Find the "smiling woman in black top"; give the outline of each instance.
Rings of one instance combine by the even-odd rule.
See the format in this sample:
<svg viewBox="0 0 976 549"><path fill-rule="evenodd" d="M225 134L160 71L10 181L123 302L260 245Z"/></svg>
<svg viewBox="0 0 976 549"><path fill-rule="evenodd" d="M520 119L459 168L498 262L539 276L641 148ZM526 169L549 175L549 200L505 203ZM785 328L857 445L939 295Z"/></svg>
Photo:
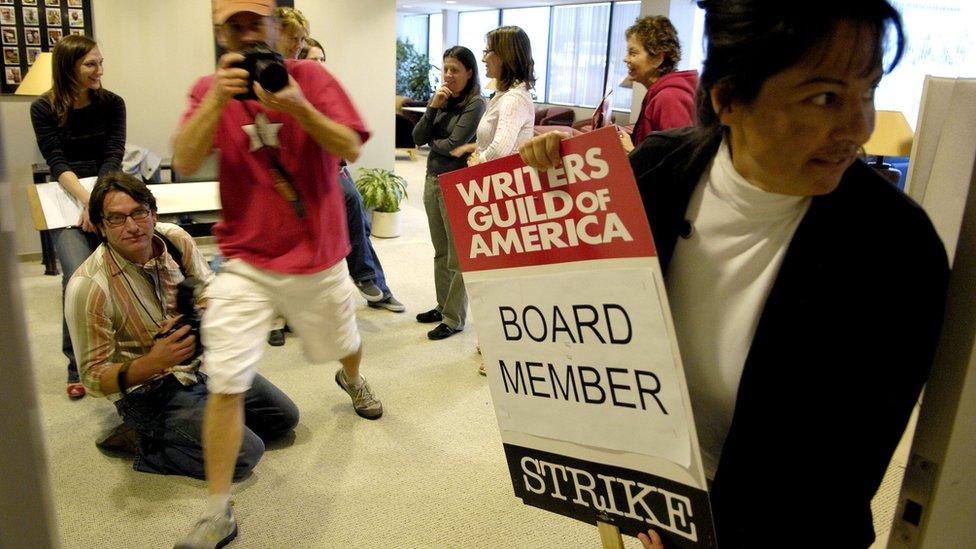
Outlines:
<svg viewBox="0 0 976 549"><path fill-rule="evenodd" d="M80 178L103 175L120 169L125 146L126 124L125 104L121 97L102 88L103 59L95 41L85 36L69 35L60 40L53 50L53 88L33 102L31 109L31 117L39 149L50 169L52 179L58 181L65 191L83 204L84 208L76 226L53 230L52 237L62 270L62 288L66 285L72 274L99 244L98 236L88 218L89 191L79 182ZM76 362L67 328L63 327L63 351L68 360L68 395L73 398L81 398L86 392L79 382Z"/></svg>

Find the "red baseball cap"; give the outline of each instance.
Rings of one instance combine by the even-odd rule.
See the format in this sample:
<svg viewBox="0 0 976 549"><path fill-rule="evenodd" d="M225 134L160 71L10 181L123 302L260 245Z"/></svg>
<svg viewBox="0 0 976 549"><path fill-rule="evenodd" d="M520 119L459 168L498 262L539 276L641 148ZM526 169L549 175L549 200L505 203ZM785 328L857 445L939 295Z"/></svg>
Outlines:
<svg viewBox="0 0 976 549"><path fill-rule="evenodd" d="M236 13L245 11L255 13L262 16L269 16L273 14L277 6L275 0L213 0L213 19L216 24L222 24L229 18Z"/></svg>

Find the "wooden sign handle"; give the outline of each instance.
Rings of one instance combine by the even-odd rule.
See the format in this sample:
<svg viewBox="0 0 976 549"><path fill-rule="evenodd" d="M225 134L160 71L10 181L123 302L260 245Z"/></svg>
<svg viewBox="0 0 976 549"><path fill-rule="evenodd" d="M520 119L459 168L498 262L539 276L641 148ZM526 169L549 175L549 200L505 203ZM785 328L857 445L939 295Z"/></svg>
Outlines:
<svg viewBox="0 0 976 549"><path fill-rule="evenodd" d="M624 549L623 541L618 527L611 524L597 521L599 522L597 523L603 548L606 549Z"/></svg>

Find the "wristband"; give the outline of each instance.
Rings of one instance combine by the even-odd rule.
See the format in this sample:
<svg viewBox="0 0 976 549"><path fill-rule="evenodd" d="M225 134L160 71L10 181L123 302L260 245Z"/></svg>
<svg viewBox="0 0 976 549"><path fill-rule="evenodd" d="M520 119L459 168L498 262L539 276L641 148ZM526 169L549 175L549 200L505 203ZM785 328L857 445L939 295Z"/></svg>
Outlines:
<svg viewBox="0 0 976 549"><path fill-rule="evenodd" d="M133 361L129 360L122 363L118 371L117 376L117 382L121 395L125 396L127 389L127 383L126 376L129 369Z"/></svg>

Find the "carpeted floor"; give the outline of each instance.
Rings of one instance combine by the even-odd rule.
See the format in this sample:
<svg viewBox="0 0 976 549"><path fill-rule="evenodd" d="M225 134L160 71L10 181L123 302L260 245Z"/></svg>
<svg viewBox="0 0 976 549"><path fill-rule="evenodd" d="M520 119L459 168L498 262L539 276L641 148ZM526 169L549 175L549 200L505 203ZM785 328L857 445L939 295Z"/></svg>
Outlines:
<svg viewBox="0 0 976 549"><path fill-rule="evenodd" d="M284 347L268 347L260 371L292 397L303 414L293 439L271 446L251 477L233 488L241 534L231 547L250 548L460 547L601 547L596 527L522 505L513 494L485 378L479 375L474 326L442 342L429 341L424 333L434 326L417 324L413 316L433 306L432 255L422 201L425 158L397 161L397 171L408 179L410 195L404 206L403 236L395 239L373 239L392 290L408 309L403 315L360 306L359 323L365 344L363 371L386 408L383 418L373 423L359 418L332 378L338 364L311 365L303 359L299 339L289 336ZM21 264L37 386L61 542L65 548L130 548L171 547L202 509L205 492L203 481L134 472L129 460L103 455L93 444L97 436L117 421L114 407L106 400L88 397L73 403L64 394L64 360L60 352L61 309L60 277L44 276L41 264ZM632 538L627 547L640 547Z"/></svg>
<svg viewBox="0 0 976 549"><path fill-rule="evenodd" d="M357 548L361 547L436 548L600 548L597 528L524 505L513 496L485 377L478 375L475 327L440 342L429 341L424 334L433 326L415 323L414 315L433 307L432 254L422 202L425 155L415 161L398 160L396 171L408 179L410 196L404 205L403 235L394 239L373 239L392 290L408 309L403 315L360 306L359 323L365 344L363 371L386 408L383 418L373 423L359 418L331 378L339 364L311 365L304 360L298 339L290 335L284 347L268 347L260 371L292 397L303 414L293 438L271 446L251 477L233 488L240 533L232 548ZM103 455L94 447L95 438L118 421L109 401L88 397L73 403L64 395L64 360L60 352L61 308L60 277L44 276L41 264L21 264L35 375L50 465L51 484L63 548L168 548L184 533L203 507L205 488L203 481L133 472L129 460ZM877 547L883 547L896 500L906 452L903 447L875 500ZM631 537L624 542L629 549L640 545Z"/></svg>

